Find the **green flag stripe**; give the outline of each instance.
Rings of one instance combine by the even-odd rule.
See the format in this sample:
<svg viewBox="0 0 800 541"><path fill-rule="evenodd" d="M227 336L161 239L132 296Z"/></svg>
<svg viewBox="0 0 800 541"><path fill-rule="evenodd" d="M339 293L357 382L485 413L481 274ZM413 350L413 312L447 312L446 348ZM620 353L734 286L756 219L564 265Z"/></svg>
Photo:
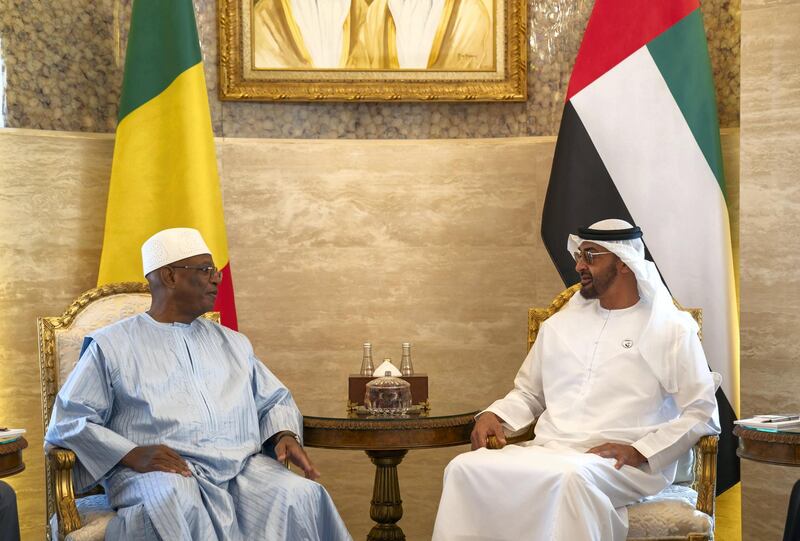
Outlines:
<svg viewBox="0 0 800 541"><path fill-rule="evenodd" d="M192 0L134 0L126 56L124 76L118 116L120 121L132 111L159 94L182 72L202 60Z"/></svg>
<svg viewBox="0 0 800 541"><path fill-rule="evenodd" d="M724 197L726 192L723 168L716 101L712 73L703 26L702 15L698 8L646 45L649 51L659 69L700 148L716 178Z"/></svg>

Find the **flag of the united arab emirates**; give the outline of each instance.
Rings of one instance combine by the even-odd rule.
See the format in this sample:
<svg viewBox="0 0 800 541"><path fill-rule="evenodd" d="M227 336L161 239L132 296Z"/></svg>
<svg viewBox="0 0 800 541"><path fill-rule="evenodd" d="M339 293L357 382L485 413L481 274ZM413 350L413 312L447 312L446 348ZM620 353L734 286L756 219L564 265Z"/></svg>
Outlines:
<svg viewBox="0 0 800 541"><path fill-rule="evenodd" d="M566 246L567 235L604 218L622 218L642 228L647 249L673 296L684 306L703 308L703 344L711 369L722 374L724 382L717 394L722 428L718 465L718 493L739 481L739 466L731 430L738 404L738 313L726 191L712 73L698 0L597 0L589 20L568 88L542 219L542 238L566 285L579 281Z"/></svg>

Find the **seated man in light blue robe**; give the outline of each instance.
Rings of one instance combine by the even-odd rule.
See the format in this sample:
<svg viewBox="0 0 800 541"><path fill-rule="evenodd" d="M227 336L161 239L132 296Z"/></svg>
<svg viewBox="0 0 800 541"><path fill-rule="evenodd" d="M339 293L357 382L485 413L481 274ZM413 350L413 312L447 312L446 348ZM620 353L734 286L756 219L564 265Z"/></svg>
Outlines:
<svg viewBox="0 0 800 541"><path fill-rule="evenodd" d="M45 443L74 450L80 463L74 478L80 490L101 482L117 515L108 528L105 539L122 540L317 540L351 540L350 536L326 490L314 480L319 474L302 448L302 417L288 389L255 357L250 343L243 335L199 316L213 308L220 277L208 248L197 230L180 228L160 231L142 246L144 271L152 293L151 309L91 333L86 338L80 360L57 396ZM291 472L280 462L288 459L304 471L306 479ZM277 460L260 453L263 443L272 448Z"/></svg>

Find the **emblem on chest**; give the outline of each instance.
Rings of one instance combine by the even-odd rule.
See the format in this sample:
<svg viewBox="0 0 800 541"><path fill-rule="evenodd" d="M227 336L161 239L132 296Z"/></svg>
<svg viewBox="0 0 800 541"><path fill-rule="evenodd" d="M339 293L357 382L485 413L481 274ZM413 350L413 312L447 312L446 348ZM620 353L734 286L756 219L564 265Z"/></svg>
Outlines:
<svg viewBox="0 0 800 541"><path fill-rule="evenodd" d="M624 339L621 344L623 348L628 349L630 349L633 345L633 340L629 339Z"/></svg>

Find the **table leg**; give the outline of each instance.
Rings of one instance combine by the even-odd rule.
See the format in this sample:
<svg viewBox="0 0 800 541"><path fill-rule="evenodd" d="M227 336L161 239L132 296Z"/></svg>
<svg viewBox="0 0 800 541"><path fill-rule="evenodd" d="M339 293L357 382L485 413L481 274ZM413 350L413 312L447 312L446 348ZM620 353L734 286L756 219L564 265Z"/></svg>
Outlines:
<svg viewBox="0 0 800 541"><path fill-rule="evenodd" d="M399 450L379 451L367 450L367 454L376 466L373 494L370 510L370 517L378 523L372 528L367 537L367 541L405 541L405 536L401 528L396 524L402 517L403 512L397 472L397 467L407 453L407 450Z"/></svg>

